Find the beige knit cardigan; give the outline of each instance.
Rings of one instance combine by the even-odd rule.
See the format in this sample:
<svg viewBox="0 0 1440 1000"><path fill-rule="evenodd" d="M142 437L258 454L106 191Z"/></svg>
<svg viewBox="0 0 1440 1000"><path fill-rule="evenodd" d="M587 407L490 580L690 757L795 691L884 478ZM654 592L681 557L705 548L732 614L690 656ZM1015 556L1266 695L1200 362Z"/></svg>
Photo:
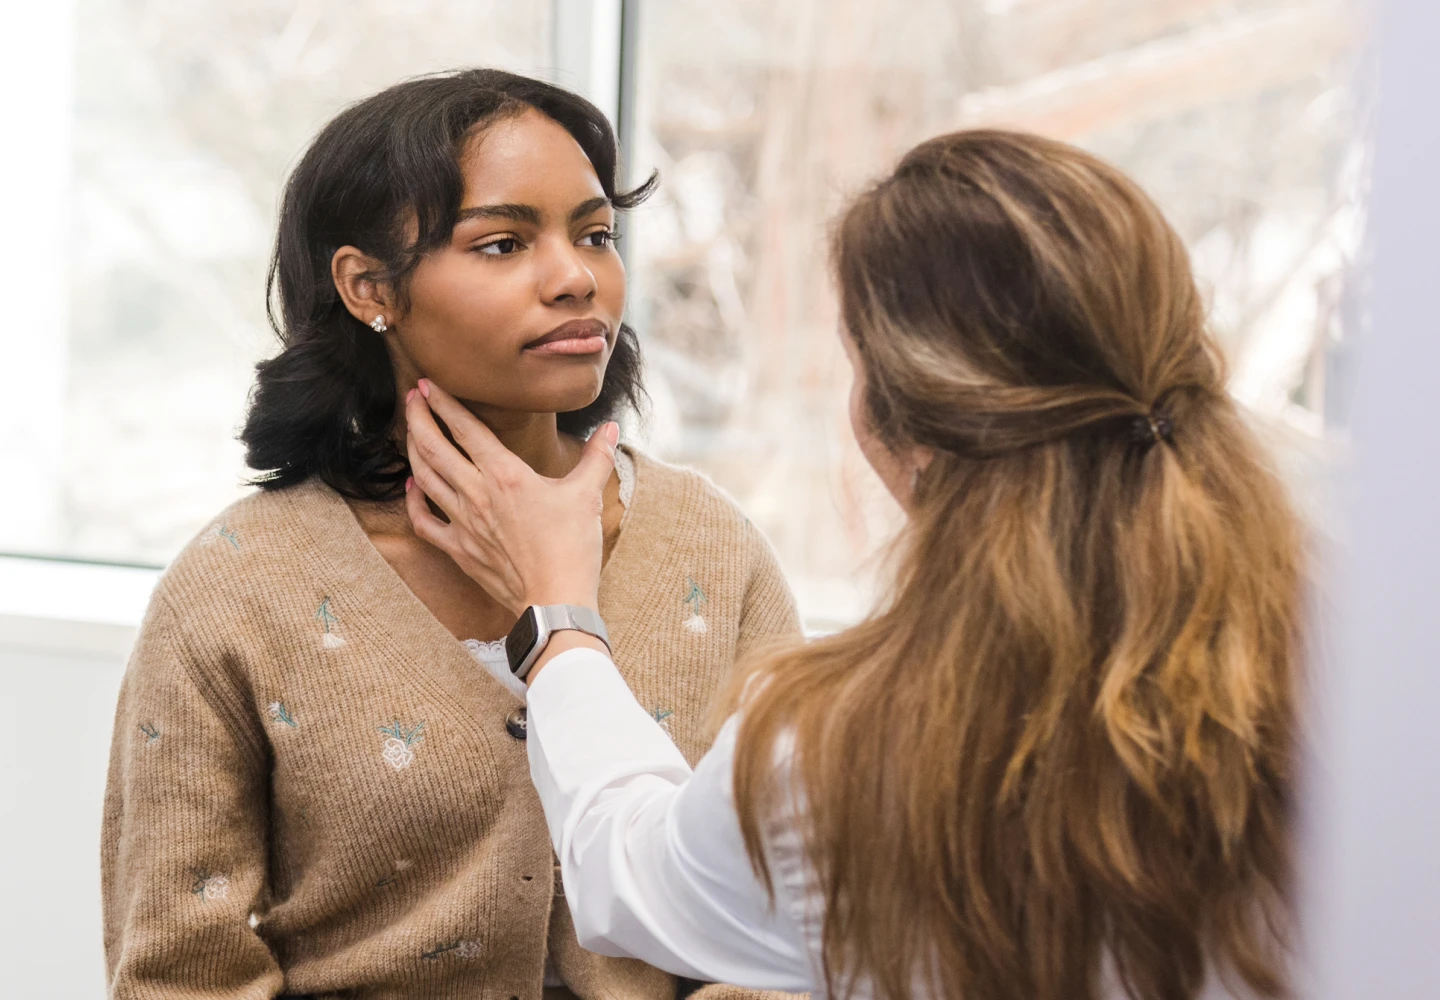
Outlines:
<svg viewBox="0 0 1440 1000"><path fill-rule="evenodd" d="M184 550L159 582L125 674L112 746L102 841L105 944L111 997L121 1000L256 1000L289 994L376 1000L539 1000L547 952L566 984L584 1000L675 997L675 979L638 961L603 958L582 950L575 940L522 740L511 732L518 703L426 609L375 549L342 498L316 480L289 489L258 492L231 507ZM635 494L601 579L600 604L618 664L635 692L694 763L707 747L706 710L736 659L771 637L799 634L793 601L768 544L730 501L701 477L635 454ZM698 994L705 999L760 995L717 985Z"/></svg>

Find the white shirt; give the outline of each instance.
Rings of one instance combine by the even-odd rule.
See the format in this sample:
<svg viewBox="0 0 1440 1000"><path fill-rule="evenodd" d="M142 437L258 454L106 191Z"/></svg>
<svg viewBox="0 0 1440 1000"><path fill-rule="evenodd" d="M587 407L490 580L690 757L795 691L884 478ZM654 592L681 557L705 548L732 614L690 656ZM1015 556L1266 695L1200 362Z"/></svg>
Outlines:
<svg viewBox="0 0 1440 1000"><path fill-rule="evenodd" d="M542 802L580 944L602 955L637 958L679 976L752 988L814 993L816 1000L825 999L820 962L823 897L805 859L797 815L779 816L764 824L765 851L776 891L774 907L751 866L734 808L732 778L738 719L731 717L694 771L650 714L638 704L610 658L593 649L574 649L553 657L528 691L528 753L532 777ZM1211 970L1200 1000L1250 997L1243 989L1232 990ZM1102 966L1102 997L1125 997L1107 961ZM874 997L868 983L855 984L854 1000Z"/></svg>
<svg viewBox="0 0 1440 1000"><path fill-rule="evenodd" d="M670 738L636 700L609 658L592 649L575 649L555 656L528 691L528 751L532 776L542 801L580 945L602 955L637 958L679 976L746 987L800 992L817 991L819 931L797 829L792 825L767 831L766 853L776 888L775 907L752 869L735 814L731 782L737 720L732 718L693 772Z"/></svg>

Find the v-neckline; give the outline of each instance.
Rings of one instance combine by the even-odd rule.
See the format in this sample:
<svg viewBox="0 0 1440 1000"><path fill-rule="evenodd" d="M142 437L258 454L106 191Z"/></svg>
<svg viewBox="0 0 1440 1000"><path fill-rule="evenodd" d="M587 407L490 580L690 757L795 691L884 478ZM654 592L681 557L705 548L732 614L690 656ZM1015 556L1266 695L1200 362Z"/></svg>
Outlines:
<svg viewBox="0 0 1440 1000"><path fill-rule="evenodd" d="M357 553L361 563L356 583L360 590L376 602L377 614L381 607L402 614L414 628L432 634L425 637L435 642L437 632L469 657L466 640L491 641L477 637L457 638L415 593L374 544L348 502L328 485L317 479L297 488L311 488L329 506L338 506L334 519L340 523L338 536L326 531L313 535L318 546L327 553L338 568L352 562ZM599 587L602 616L605 612L607 581L616 574L633 545L626 545L632 526L644 516L638 513L649 499L641 469L644 461L633 449L621 444L631 459L634 477L630 502L609 555L602 566Z"/></svg>

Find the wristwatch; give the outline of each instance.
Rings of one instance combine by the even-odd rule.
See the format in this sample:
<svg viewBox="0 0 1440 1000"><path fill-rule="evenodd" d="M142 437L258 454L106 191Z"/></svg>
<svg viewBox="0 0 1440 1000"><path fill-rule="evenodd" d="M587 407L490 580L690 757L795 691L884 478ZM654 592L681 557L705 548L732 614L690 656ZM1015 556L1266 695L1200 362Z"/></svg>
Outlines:
<svg viewBox="0 0 1440 1000"><path fill-rule="evenodd" d="M597 612L589 608L570 605L556 605L544 606L532 605L526 609L508 635L505 642L508 661L513 674L523 682L546 647L553 633L564 630L577 630L597 638L609 648L610 644L605 624Z"/></svg>

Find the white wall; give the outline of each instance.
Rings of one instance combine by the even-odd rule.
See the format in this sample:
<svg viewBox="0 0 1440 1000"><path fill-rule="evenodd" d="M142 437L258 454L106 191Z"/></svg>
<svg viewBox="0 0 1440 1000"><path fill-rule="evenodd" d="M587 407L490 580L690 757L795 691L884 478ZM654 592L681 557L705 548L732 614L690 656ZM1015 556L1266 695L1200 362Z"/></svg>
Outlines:
<svg viewBox="0 0 1440 1000"><path fill-rule="evenodd" d="M1440 117L1434 104L1440 92L1440 6L1432 0L1390 0L1379 8L1380 92L1371 225L1375 255L1370 309L1372 325L1355 346L1358 362L1352 420L1354 460L1348 491L1348 539L1336 593L1339 603L1337 662L1320 677L1308 866L1309 942L1319 978L1317 998L1423 1000L1440 997L1440 617L1440 272Z"/></svg>
<svg viewBox="0 0 1440 1000"><path fill-rule="evenodd" d="M0 557L0 763L0 996L22 1000L100 1000L104 993L99 876L100 817L115 704L126 657L158 573L152 570Z"/></svg>
<svg viewBox="0 0 1440 1000"><path fill-rule="evenodd" d="M0 832L0 933L0 995L19 1000L98 1000L105 995L98 865L101 809L113 716L123 665L121 656L72 655L0 648L0 717L5 751L0 759L6 785Z"/></svg>

